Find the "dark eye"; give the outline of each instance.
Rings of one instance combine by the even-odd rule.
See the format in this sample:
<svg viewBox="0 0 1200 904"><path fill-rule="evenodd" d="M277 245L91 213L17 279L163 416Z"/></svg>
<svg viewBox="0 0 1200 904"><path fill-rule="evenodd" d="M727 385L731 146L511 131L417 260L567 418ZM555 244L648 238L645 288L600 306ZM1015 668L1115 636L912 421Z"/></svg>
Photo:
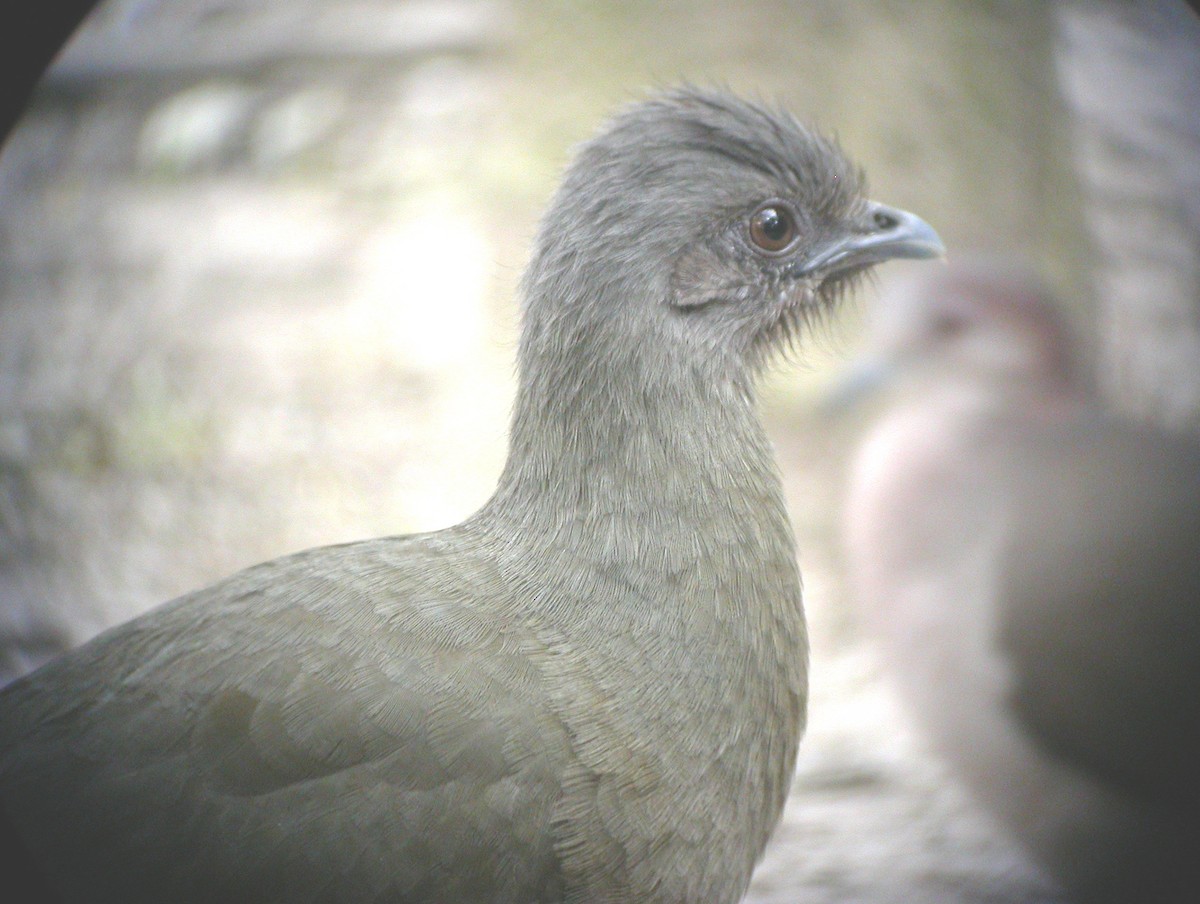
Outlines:
<svg viewBox="0 0 1200 904"><path fill-rule="evenodd" d="M769 202L755 211L750 218L748 228L750 240L756 248L769 254L776 254L788 248L796 238L797 230L794 214L787 206L779 202Z"/></svg>
<svg viewBox="0 0 1200 904"><path fill-rule="evenodd" d="M932 331L938 338L952 338L962 333L966 328L966 324L963 318L954 314L942 313L935 318L932 324Z"/></svg>

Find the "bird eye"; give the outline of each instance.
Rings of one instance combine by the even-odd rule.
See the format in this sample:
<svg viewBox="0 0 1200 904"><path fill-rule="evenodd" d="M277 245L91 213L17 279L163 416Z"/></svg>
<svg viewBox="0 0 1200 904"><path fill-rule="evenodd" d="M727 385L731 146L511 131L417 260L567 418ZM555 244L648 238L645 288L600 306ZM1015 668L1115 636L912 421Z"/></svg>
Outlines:
<svg viewBox="0 0 1200 904"><path fill-rule="evenodd" d="M962 333L966 328L966 324L963 318L952 314L945 313L937 316L933 321L932 328L934 335L940 338L952 338Z"/></svg>
<svg viewBox="0 0 1200 904"><path fill-rule="evenodd" d="M778 202L769 202L756 210L749 219L749 236L752 243L758 250L771 254L776 254L788 248L796 238L797 230L795 219L791 209Z"/></svg>

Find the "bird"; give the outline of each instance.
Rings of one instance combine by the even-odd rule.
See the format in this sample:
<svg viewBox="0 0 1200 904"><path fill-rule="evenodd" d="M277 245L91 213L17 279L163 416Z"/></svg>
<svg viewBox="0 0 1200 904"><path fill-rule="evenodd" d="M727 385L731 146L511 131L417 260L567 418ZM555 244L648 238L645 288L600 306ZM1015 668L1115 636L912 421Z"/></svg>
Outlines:
<svg viewBox="0 0 1200 904"><path fill-rule="evenodd" d="M517 386L506 462L493 495L473 516L444 530L306 550L250 568L115 627L0 691L0 795L19 856L66 902L733 902L741 897L784 804L806 716L807 642L795 546L778 472L755 402L755 379L771 358L877 262L941 255L938 233L916 215L867 199L863 174L836 145L781 109L715 89L687 86L657 90L623 108L577 150L539 226L522 284Z"/></svg>
<svg viewBox="0 0 1200 904"><path fill-rule="evenodd" d="M1116 413L1104 403L1079 343L1045 284L1021 264L988 256L963 260L901 281L880 296L862 361L849 372L875 375L893 388L853 457L845 487L843 530L846 571L854 606L902 703L933 748L1069 899L1087 902L1180 902L1193 899L1200 882L1200 440Z"/></svg>

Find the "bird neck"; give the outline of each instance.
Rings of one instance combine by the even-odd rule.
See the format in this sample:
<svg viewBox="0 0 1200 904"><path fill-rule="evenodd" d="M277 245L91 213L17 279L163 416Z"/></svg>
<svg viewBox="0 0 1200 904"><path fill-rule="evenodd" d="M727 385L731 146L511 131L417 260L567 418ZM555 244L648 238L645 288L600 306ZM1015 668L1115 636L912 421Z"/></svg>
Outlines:
<svg viewBox="0 0 1200 904"><path fill-rule="evenodd" d="M522 370L512 423L508 461L488 510L493 516L521 522L525 528L544 527L557 533L576 526L587 531L612 522L638 522L653 531L652 525L677 525L679 531L705 528L716 518L777 519L783 514L781 486L769 444L758 417L751 373L736 363L714 357L679 355L672 361L670 342L644 338L637 343L614 341L597 348L605 340L595 332L561 344L525 343L522 352Z"/></svg>
<svg viewBox="0 0 1200 904"><path fill-rule="evenodd" d="M914 403L956 412L959 417L993 417L1014 411L1023 417L1052 423L1071 418L1091 403L1095 394L1083 374L1046 370L992 371L957 368L946 373L943 378L930 386L914 387Z"/></svg>
<svg viewBox="0 0 1200 904"><path fill-rule="evenodd" d="M746 879L786 799L805 711L807 646L794 541L771 448L759 419L749 370L718 355L685 354L665 336L639 330L637 343L604 326L542 336L526 324L508 460L495 496L469 525L521 589L511 598L522 619L555 640L547 666L577 676L563 710L579 722L583 759L600 765L617 748L632 761L660 764L664 791L628 804L656 838L665 837L680 815L662 801L701 800L708 825L723 827L710 846L676 845L665 853L681 876L705 869L711 860L742 863Z"/></svg>

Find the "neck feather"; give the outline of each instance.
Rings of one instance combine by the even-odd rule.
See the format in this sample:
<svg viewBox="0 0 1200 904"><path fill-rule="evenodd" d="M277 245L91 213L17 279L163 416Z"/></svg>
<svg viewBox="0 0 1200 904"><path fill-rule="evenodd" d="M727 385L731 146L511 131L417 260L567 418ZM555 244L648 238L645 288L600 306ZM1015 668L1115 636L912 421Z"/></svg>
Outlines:
<svg viewBox="0 0 1200 904"><path fill-rule="evenodd" d="M542 324L527 325L521 347L521 377L514 411L508 461L496 493L485 510L488 514L554 530L593 526L596 521L622 517L648 524L677 524L686 529L711 523L716 509L726 518L746 516L745 507L757 508L753 521L778 520L783 511L781 487L770 446L758 417L750 368L733 356L702 355L681 346L678 337L642 324L637 342L630 341L614 316L550 330Z"/></svg>

